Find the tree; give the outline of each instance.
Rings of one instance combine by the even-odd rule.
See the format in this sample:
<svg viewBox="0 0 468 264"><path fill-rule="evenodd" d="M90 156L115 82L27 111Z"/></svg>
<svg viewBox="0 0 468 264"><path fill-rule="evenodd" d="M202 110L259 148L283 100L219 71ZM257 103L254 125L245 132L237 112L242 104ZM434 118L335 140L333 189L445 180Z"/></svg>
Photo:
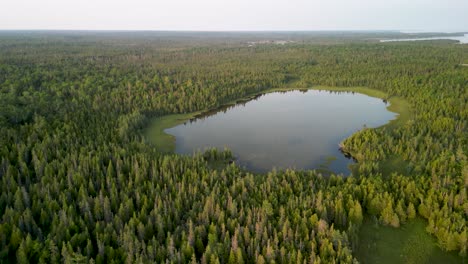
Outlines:
<svg viewBox="0 0 468 264"><path fill-rule="evenodd" d="M407 213L408 219L414 219L416 216L416 212L413 204L410 202L407 208Z"/></svg>

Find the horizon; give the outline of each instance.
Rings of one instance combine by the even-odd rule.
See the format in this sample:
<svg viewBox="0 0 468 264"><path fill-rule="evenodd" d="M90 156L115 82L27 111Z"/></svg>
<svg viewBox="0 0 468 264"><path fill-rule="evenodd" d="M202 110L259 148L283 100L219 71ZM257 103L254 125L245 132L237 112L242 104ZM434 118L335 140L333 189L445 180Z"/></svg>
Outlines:
<svg viewBox="0 0 468 264"><path fill-rule="evenodd" d="M4 3L0 12L0 30L43 30L154 31L200 31L205 32L250 31L384 31L389 30L426 32L468 32L468 17L465 13L468 8L468 1L458 0L436 0L429 2L422 0L416 0L409 2L405 0L395 0L390 3L382 0L353 0L349 1L339 0L322 1L318 0L254 0L205 0L195 1L183 0L163 1L135 0L131 2L123 0L71 0L67 1L55 0L17 0Z"/></svg>
<svg viewBox="0 0 468 264"><path fill-rule="evenodd" d="M390 29L329 29L293 30L295 29L287 30L277 30L273 29L263 30L244 30L240 29L214 30L199 30L179 29L175 30L167 29L75 29L59 28L55 29L33 28L16 29L0 28L0 32L4 31L41 32L39 31L64 32L163 32L186 33L322 33L345 32L354 33L352 32L372 33L389 32L405 34L430 34L434 33L449 34L468 34L468 30L454 31L421 30L412 30Z"/></svg>

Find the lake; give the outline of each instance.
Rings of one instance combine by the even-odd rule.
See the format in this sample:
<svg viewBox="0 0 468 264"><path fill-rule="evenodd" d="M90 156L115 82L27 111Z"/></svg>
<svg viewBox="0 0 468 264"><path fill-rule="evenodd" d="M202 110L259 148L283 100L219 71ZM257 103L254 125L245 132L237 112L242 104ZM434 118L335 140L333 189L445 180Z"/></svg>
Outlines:
<svg viewBox="0 0 468 264"><path fill-rule="evenodd" d="M335 92L312 90L299 91L277 92L261 95L253 100L206 114L164 131L169 134L175 136L175 152L181 154L192 154L197 151L202 151L211 147L222 149L226 147L231 149L236 158L236 163L256 172L266 172L273 168L282 169L290 168L301 169L319 169L330 170L336 173L349 174L348 165L355 162L341 154L338 144L343 140L364 127L373 128L383 125L395 118L396 114L387 110L387 105L383 100L361 94L349 92Z"/></svg>
<svg viewBox="0 0 468 264"><path fill-rule="evenodd" d="M464 34L464 36L440 36L424 38L416 38L396 39L390 39L380 40L380 42L392 42L409 41L413 41L432 40L455 40L459 41L460 44L464 44L468 43L468 34Z"/></svg>

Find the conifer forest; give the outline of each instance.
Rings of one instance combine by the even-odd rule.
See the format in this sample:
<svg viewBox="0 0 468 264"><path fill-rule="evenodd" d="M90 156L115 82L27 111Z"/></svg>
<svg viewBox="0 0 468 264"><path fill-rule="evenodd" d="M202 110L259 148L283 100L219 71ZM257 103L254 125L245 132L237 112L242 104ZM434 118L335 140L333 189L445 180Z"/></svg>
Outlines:
<svg viewBox="0 0 468 264"><path fill-rule="evenodd" d="M468 262L468 55L468 45L449 40L398 42L378 42L383 37L402 37L400 33L365 32L357 33L244 33L162 32L0 31L0 263L348 263L367 263L357 253L363 242L362 229L369 224L398 231L416 220L425 224L422 233L440 250L462 263ZM362 129L341 142L342 149L356 160L349 175L328 173L318 170L273 169L266 173L256 173L239 166L230 150L212 149L192 155L181 155L162 149L146 137L145 130L154 120L165 116L206 111L277 88L306 89L315 87L366 89L389 101L400 115L383 127Z"/></svg>

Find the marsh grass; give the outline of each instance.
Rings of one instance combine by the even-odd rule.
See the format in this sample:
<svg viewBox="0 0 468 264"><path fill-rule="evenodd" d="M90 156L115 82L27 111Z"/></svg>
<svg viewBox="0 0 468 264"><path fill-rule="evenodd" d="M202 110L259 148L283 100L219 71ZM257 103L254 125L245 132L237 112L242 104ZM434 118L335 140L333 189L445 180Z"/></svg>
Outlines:
<svg viewBox="0 0 468 264"><path fill-rule="evenodd" d="M374 217L366 217L360 231L358 248L355 253L357 258L361 263L370 264L376 263L381 264L391 264L404 263L425 264L423 263L434 264L465 263L466 259L458 256L456 252L445 252L438 246L435 238L425 231L426 224L425 220L418 218L410 221L398 228L379 225Z"/></svg>

